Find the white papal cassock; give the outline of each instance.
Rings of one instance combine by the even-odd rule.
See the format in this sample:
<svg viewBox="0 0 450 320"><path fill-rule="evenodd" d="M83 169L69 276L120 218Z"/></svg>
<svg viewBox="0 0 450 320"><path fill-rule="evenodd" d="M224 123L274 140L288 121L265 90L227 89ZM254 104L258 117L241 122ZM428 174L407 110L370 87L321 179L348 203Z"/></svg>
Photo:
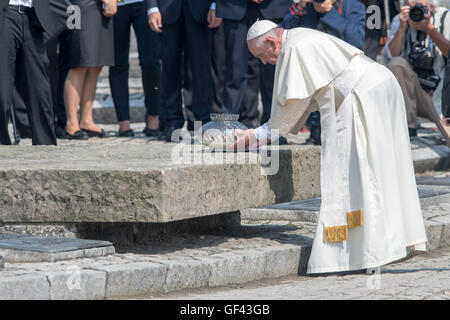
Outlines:
<svg viewBox="0 0 450 320"><path fill-rule="evenodd" d="M308 273L334 272L372 268L406 257L408 247L414 250L425 250L426 236L415 180L402 91L393 75L388 69L366 57L363 52L339 39L321 32L304 28L296 28L284 31L281 51L277 61L271 115L268 126L271 130L278 129L280 135L286 136L288 132L298 133L310 112L319 109L321 114L322 140L321 173L321 206L316 233L308 266Z"/></svg>

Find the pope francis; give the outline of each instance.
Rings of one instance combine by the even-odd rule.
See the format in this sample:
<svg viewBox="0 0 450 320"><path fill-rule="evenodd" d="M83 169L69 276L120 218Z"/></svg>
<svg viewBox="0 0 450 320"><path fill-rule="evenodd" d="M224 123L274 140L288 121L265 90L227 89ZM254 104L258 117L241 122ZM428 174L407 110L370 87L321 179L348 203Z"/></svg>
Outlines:
<svg viewBox="0 0 450 320"><path fill-rule="evenodd" d="M308 267L308 273L324 273L375 268L406 256L407 249L425 251L426 235L415 180L402 91L394 76L388 69L366 57L360 50L335 37L311 29L301 28L286 30L267 20L257 21L248 31L247 41L250 52L264 63L276 64L276 68L271 115L269 121L257 129L245 131L234 147L241 145L251 146L255 142L259 145L290 133L298 133L311 111L320 110L322 131L321 180L321 207L314 241Z"/></svg>

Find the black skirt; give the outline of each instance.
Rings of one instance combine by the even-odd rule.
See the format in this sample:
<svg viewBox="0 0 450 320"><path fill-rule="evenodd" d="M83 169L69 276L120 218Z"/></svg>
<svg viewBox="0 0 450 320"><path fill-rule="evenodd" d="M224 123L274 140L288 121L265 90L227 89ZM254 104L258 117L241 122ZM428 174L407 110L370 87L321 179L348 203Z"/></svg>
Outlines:
<svg viewBox="0 0 450 320"><path fill-rule="evenodd" d="M68 30L63 39L61 45L61 52L65 57L70 69L80 67L114 66L114 38L113 19L103 16L103 3L99 0L72 0L73 5L79 6L80 10L80 24L81 28L77 29Z"/></svg>

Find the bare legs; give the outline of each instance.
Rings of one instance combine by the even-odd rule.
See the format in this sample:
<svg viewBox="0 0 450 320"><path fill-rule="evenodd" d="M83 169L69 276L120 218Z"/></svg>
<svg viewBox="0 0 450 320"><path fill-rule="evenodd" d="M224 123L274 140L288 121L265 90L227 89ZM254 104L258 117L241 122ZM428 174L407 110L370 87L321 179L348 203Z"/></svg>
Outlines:
<svg viewBox="0 0 450 320"><path fill-rule="evenodd" d="M97 79L102 67L78 67L70 70L66 79L64 86L64 94L65 106L67 117L67 121L65 130L70 134L73 134L81 129L100 132L102 130L94 123L92 109L94 99L96 90ZM80 120L78 123L78 106L80 106Z"/></svg>

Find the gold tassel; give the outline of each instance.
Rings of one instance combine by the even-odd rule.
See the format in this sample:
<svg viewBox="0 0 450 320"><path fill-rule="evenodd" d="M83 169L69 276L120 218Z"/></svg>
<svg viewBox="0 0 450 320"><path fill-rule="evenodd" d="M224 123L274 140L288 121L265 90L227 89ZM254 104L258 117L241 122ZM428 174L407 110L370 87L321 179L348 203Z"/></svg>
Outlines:
<svg viewBox="0 0 450 320"><path fill-rule="evenodd" d="M348 228L352 228L360 226L364 225L363 224L363 213L361 208L360 210L349 212L347 212L347 222Z"/></svg>
<svg viewBox="0 0 450 320"><path fill-rule="evenodd" d="M342 226L324 227L324 242L340 242L346 240L348 240L348 227L345 225Z"/></svg>

